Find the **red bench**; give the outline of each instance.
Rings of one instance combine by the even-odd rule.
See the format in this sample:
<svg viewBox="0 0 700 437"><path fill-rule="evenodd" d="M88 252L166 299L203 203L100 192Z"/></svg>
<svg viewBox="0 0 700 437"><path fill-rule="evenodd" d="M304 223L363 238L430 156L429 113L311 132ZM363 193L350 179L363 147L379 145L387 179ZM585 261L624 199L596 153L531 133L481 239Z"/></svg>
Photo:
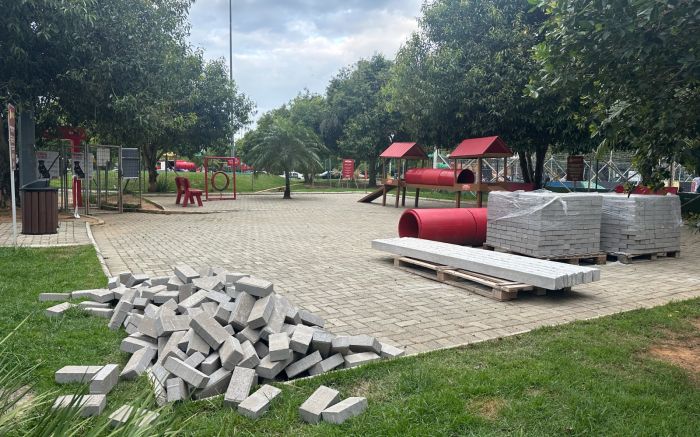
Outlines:
<svg viewBox="0 0 700 437"><path fill-rule="evenodd" d="M188 178L182 177L176 177L175 179L177 190L177 195L176 204L180 204L182 198L182 206L185 207L187 206L188 202L194 204L194 198L196 197L199 206L203 206L201 198L203 191L198 189L192 189L190 186L190 182Z"/></svg>

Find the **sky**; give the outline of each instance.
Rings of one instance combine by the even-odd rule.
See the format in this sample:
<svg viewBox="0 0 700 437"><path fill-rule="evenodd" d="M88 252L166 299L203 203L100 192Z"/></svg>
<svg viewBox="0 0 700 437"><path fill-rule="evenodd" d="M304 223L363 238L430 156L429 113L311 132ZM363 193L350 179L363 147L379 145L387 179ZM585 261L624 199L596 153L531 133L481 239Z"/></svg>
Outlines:
<svg viewBox="0 0 700 437"><path fill-rule="evenodd" d="M315 93L323 93L330 79L342 68L352 64L361 58L367 58L378 52L393 59L400 46L417 27L416 19L419 15L422 0L233 0L233 73L240 90L256 102L259 116L265 111L276 108L292 99L305 88ZM229 49L229 0L196 0L190 11L191 34L190 43L195 47L203 48L206 59L225 58L228 65Z"/></svg>

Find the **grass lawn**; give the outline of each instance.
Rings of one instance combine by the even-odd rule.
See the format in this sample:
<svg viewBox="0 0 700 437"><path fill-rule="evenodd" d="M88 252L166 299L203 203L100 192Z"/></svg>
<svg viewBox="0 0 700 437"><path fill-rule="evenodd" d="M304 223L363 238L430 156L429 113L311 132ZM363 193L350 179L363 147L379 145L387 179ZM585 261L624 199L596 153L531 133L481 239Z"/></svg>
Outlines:
<svg viewBox="0 0 700 437"><path fill-rule="evenodd" d="M221 397L203 401L181 403L170 407L177 418L177 425L185 434L204 435L398 435L696 435L700 425L700 374L697 367L700 344L700 299L539 330L515 337L373 364L358 369L336 372L289 385L279 384L283 392L263 418L253 422L224 407ZM52 372L67 364L124 364L129 356L119 351L119 342L126 333L108 331L105 320L86 316L75 310L60 319L46 319L42 310L52 304L37 302L37 295L43 291L66 291L104 286L105 282L92 247L45 249L22 249L0 248L0 334L6 334L29 314L30 318L10 341L10 350L28 365L41 362L33 377L37 391L59 390L67 394L76 388L54 385ZM324 424L310 427L298 418L297 408L321 383L340 390L343 397L357 395L368 397L369 408L364 414L340 426ZM695 371L682 368L656 357L648 351L665 343L671 351L688 346L695 357ZM122 404L136 397L145 380L120 383L108 397L108 407L101 420Z"/></svg>

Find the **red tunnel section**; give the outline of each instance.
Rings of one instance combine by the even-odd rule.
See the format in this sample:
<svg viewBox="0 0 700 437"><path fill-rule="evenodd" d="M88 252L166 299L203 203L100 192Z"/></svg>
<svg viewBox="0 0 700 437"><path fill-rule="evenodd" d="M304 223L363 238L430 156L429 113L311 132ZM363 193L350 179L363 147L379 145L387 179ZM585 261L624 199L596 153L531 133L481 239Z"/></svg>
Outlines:
<svg viewBox="0 0 700 437"><path fill-rule="evenodd" d="M399 237L411 237L462 245L480 246L486 241L487 225L487 208L443 208L439 209L408 209L402 215L399 222Z"/></svg>
<svg viewBox="0 0 700 437"><path fill-rule="evenodd" d="M453 169L414 168L413 168L406 170L404 179L407 184L446 186L452 187L457 183L465 184L474 182L475 178L473 172L468 169L462 169L457 171L457 181L454 180L455 174Z"/></svg>

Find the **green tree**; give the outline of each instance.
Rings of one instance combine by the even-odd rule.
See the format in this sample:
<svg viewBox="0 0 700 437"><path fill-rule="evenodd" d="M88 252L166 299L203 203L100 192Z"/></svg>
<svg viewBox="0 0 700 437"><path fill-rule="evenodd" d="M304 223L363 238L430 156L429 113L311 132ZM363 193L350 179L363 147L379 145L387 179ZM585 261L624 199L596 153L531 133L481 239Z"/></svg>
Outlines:
<svg viewBox="0 0 700 437"><path fill-rule="evenodd" d="M526 0L438 0L424 6L418 30L399 51L391 79L386 91L390 97L388 109L400 112L402 125L410 137L428 146L452 147L465 138L499 134L519 155L523 179L538 186L542 180L543 167L546 155L552 148L572 150L591 146L566 109L578 105L574 99L565 98L554 92L542 92L535 100L525 95L530 76L538 71L531 52L532 47L542 40L539 30L546 18L543 12L532 9Z"/></svg>
<svg viewBox="0 0 700 437"><path fill-rule="evenodd" d="M612 2L601 0L539 0L539 8L551 17L546 24L546 39L536 47L536 57L541 68L539 80L533 86L540 90L556 90L571 96L580 96L581 105L577 116L587 125L596 141L611 148L630 148L636 151L636 164L646 184L657 185L667 176L666 163L678 158L684 151L698 147L700 110L700 45L700 2L684 0L621 0Z"/></svg>
<svg viewBox="0 0 700 437"><path fill-rule="evenodd" d="M272 111L261 118L256 129L248 133L244 142L246 147L246 157L257 170L264 170L275 173L283 172L285 176L285 182L284 199L291 199L290 172L294 170L300 170L304 172L313 172L321 168L319 156L325 149L317 135L310 129L290 119L288 110L285 106L280 109Z"/></svg>
<svg viewBox="0 0 700 437"><path fill-rule="evenodd" d="M369 59L362 59L351 67L343 69L332 79L327 88L327 98L330 110L328 120L325 125L328 141L339 152L354 158L368 161L369 174L368 179L369 186L376 186L376 171L378 156L391 142L396 133L398 122L396 113L387 109L386 95L381 91L390 79L392 63L381 55L375 55Z"/></svg>

